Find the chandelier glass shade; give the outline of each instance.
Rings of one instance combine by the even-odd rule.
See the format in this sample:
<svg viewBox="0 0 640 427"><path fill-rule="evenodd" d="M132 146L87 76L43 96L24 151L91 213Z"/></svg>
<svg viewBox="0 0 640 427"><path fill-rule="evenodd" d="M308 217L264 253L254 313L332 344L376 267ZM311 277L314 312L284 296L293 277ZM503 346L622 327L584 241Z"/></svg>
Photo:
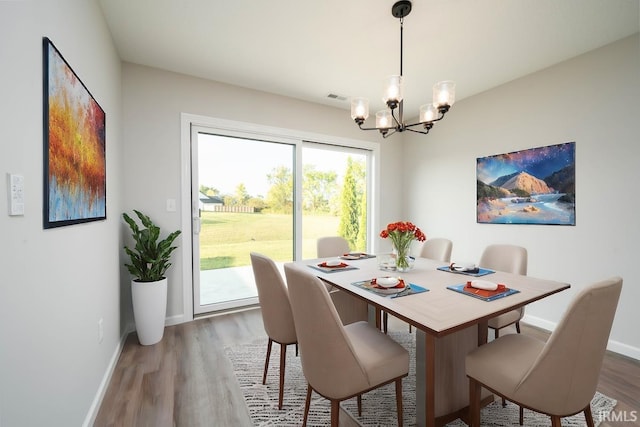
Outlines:
<svg viewBox="0 0 640 427"><path fill-rule="evenodd" d="M411 2L407 0L396 1L392 8L392 15L400 20L400 74L390 76L385 89L383 99L388 108L377 112L375 127L367 127L363 126L369 115L369 102L368 98L355 97L351 99L351 117L361 130L378 130L385 138L397 132L410 131L425 134L429 132L435 122L442 120L455 101L455 83L451 81L442 81L434 85L432 103L422 105L419 111L418 122L412 123L405 123L403 117L403 76L402 69L403 47L403 18L408 15L411 10Z"/></svg>

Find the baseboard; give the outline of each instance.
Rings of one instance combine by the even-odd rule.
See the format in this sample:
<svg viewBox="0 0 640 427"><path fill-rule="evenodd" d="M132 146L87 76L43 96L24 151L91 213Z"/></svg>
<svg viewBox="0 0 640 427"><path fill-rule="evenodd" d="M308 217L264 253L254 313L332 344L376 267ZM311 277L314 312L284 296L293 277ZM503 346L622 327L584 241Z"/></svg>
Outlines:
<svg viewBox="0 0 640 427"><path fill-rule="evenodd" d="M635 347L616 341L609 339L607 346L607 350L636 360L640 361L640 348ZM557 325L558 324L541 318L529 315L525 313L525 315L522 320L523 322L550 332L554 330Z"/></svg>
<svg viewBox="0 0 640 427"><path fill-rule="evenodd" d="M129 324L121 336L120 340L110 360L101 382L85 419L82 425L84 427L89 427L93 426L105 394L118 361L123 349L127 337L132 330L132 325Z"/></svg>

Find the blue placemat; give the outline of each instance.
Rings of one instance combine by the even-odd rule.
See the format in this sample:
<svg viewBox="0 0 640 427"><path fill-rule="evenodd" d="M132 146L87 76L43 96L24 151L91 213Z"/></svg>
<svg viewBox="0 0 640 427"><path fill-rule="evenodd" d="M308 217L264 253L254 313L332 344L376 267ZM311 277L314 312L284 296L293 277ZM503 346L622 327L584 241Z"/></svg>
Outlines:
<svg viewBox="0 0 640 427"><path fill-rule="evenodd" d="M374 293L378 295L387 297L394 298L425 292L430 290L426 288L409 282L409 289L404 289L396 293L390 293L386 290L381 290L371 286L371 280L366 280L352 283L353 285Z"/></svg>
<svg viewBox="0 0 640 427"><path fill-rule="evenodd" d="M357 267L350 265L346 264L348 265L344 267L326 267L319 265L313 264L308 266L319 271L326 273L331 273L343 271L353 270L358 269Z"/></svg>
<svg viewBox="0 0 640 427"><path fill-rule="evenodd" d="M397 294L391 296L391 298L403 297L404 296L421 293L429 291L429 289L412 283L409 283L410 287L407 291L403 291Z"/></svg>
<svg viewBox="0 0 640 427"><path fill-rule="evenodd" d="M456 292L486 301L491 301L505 297L520 292L520 291L514 289L508 288L504 291L493 295L487 296L480 295L466 290L465 289L466 284L460 284L456 285L447 286L447 288Z"/></svg>
<svg viewBox="0 0 640 427"><path fill-rule="evenodd" d="M478 268L478 272L460 271L451 270L449 266L441 266L443 267L438 267L437 270L443 271L456 274L461 274L476 277L478 277L490 274L495 273L495 271L488 269Z"/></svg>

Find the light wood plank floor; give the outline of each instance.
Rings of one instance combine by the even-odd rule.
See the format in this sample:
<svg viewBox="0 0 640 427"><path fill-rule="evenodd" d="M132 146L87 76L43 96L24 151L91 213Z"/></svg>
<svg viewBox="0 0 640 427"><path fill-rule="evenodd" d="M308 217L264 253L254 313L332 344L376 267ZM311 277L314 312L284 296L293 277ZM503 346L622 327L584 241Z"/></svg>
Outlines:
<svg viewBox="0 0 640 427"><path fill-rule="evenodd" d="M201 319L191 322L166 328L163 340L154 346L139 346L135 332L128 337L96 419L95 426L139 427L143 426L156 427L172 426L187 427L214 426L250 426L251 422L241 393L232 370L231 364L224 354L225 346L248 341L265 335L259 309L253 309L235 313ZM627 421L604 421L602 427L623 427L640 426L640 362L608 352L603 364L598 390L603 393L618 400L616 411L626 411ZM548 333L523 324L522 332L546 339ZM390 316L389 325L390 330L407 330L407 325ZM344 417L340 417L346 426L350 423ZM634 421L629 420L635 415L638 419Z"/></svg>

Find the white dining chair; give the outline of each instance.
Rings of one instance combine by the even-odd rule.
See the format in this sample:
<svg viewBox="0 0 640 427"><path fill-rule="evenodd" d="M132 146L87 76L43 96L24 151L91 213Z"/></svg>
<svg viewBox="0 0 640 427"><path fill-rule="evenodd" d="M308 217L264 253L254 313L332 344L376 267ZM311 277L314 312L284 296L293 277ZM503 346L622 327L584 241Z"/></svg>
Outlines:
<svg viewBox="0 0 640 427"><path fill-rule="evenodd" d="M273 260L266 256L258 253L252 252L250 256L255 279L264 327L268 337L267 350L263 376L263 384L266 384L267 375L273 342L280 343L279 387L278 408L282 410L285 373L286 349L289 344L296 344L296 352L298 351L297 344L297 336L287 288Z"/></svg>
<svg viewBox="0 0 640 427"><path fill-rule="evenodd" d="M443 238L428 238L424 243L421 249L419 256L423 258L433 259L447 263L449 263L451 259L452 248L453 244L451 240Z"/></svg>
<svg viewBox="0 0 640 427"><path fill-rule="evenodd" d="M586 287L572 301L561 320L546 342L524 334L509 334L479 347L468 354L465 361L467 375L469 379L470 407L470 427L480 427L480 414L481 386L521 406L518 423L523 424L523 407L550 415L552 427L561 427L561 418L583 412L588 426L594 426L590 403L596 391L602 363L622 287L622 278L614 277Z"/></svg>
<svg viewBox="0 0 640 427"><path fill-rule="evenodd" d="M344 325L359 321L368 319L368 304L365 302L345 292L329 286L328 289L335 306ZM338 257L350 252L350 247L348 241L344 238L340 236L325 236L317 239L317 258Z"/></svg>
<svg viewBox="0 0 640 427"><path fill-rule="evenodd" d="M528 256L527 251L524 247L507 244L494 244L486 247L479 262L479 267L521 275L527 275L527 262ZM489 328L494 330L494 338L499 338L499 330L515 323L517 333L520 333L520 320L523 318L525 309L523 307L489 319Z"/></svg>
<svg viewBox="0 0 640 427"><path fill-rule="evenodd" d="M409 365L409 353L405 348L367 322L363 321L343 325L323 282L312 274L293 264L285 264L285 271L293 315L299 339L301 363L304 375L308 383L303 422L303 426L306 426L313 391L331 401L331 427L339 427L339 402L357 396L358 414L362 414L362 394L387 384L395 383L398 426L403 426L402 379L408 375Z"/></svg>

